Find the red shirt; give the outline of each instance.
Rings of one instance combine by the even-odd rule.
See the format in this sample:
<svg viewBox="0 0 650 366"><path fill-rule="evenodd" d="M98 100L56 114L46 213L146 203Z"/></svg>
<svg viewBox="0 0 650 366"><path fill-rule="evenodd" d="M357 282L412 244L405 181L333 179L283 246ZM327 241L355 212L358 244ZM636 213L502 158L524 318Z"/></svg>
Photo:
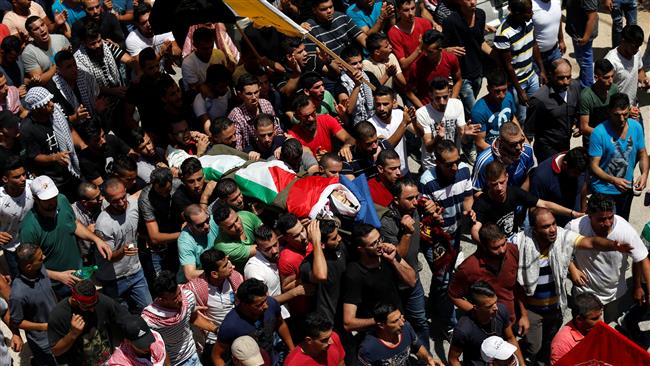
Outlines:
<svg viewBox="0 0 650 366"><path fill-rule="evenodd" d="M410 78L411 82L411 86L415 91L416 96L420 99L423 104L430 103L430 85L432 80L436 77L448 78L455 75L460 69L458 58L452 53L442 50L440 62L436 65L429 61L425 55L422 55L415 61L413 70L414 76Z"/></svg>
<svg viewBox="0 0 650 366"><path fill-rule="evenodd" d="M318 115L316 121L316 130L313 136L301 126L297 125L291 128L288 133L291 136L295 138L304 146L308 147L315 156L319 150L324 150L328 152L332 152L332 137L336 135L342 128L339 122L333 117L329 115Z"/></svg>
<svg viewBox="0 0 650 366"><path fill-rule="evenodd" d="M298 280L300 279L300 266L305 257L309 255L313 250L313 246L310 242L304 252L299 252L293 249L287 248L284 249L280 252L280 256L278 260L278 269L279 273L282 278L295 275ZM310 300L305 296L298 296L289 301L289 308L291 313L306 315L310 310Z"/></svg>
<svg viewBox="0 0 650 366"><path fill-rule="evenodd" d="M584 335L577 329L575 327L573 320L571 320L561 328L556 334L552 340L551 347L551 356L550 360L552 365L556 364L562 357L572 349L581 341L584 339Z"/></svg>
<svg viewBox="0 0 650 366"><path fill-rule="evenodd" d="M384 207L388 207L393 200L393 196L391 192L384 185L379 179L380 178L376 177L369 180L368 185L371 196L374 203Z"/></svg>
<svg viewBox="0 0 650 366"><path fill-rule="evenodd" d="M412 31L410 33L406 33L396 26L396 25L390 28L387 35L392 46L395 54L398 60L410 56L419 46L420 42L420 38L427 30L432 29L432 25L430 21L420 17L415 17ZM404 74L406 77L410 76L408 70L403 70ZM409 69L413 69L414 62L412 63Z"/></svg>
<svg viewBox="0 0 650 366"><path fill-rule="evenodd" d="M451 280L448 288L448 292L451 297L460 298L466 297L468 290L472 284L477 281L482 280L492 285L496 293L499 302L506 306L510 316L511 321L515 320L514 292L517 279L517 275L519 255L518 249L513 243L507 243L507 249L499 272L494 273L487 265L480 251L476 252L469 257L458 267Z"/></svg>
<svg viewBox="0 0 650 366"><path fill-rule="evenodd" d="M331 338L333 343L329 346L326 353L322 353L315 359L304 353L301 345L300 344L291 351L285 360L285 365L290 366L298 365L301 366L338 366L345 356L345 352L339 337L335 332L331 332Z"/></svg>

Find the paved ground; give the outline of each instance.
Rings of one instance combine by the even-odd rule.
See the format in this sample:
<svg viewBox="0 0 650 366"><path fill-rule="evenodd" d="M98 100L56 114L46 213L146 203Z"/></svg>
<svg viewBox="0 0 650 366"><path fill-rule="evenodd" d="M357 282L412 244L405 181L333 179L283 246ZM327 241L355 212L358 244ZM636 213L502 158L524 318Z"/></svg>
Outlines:
<svg viewBox="0 0 650 366"><path fill-rule="evenodd" d="M594 42L594 46L595 60L605 55L611 47L611 17L607 14L599 13L599 35ZM644 201L650 204L650 197L644 192L641 197L636 197L633 202L630 221L634 228L639 232L648 220L650 220L650 209ZM650 1L646 0L643 5L639 8L638 19L638 23L648 32L650 24ZM645 117L647 127L650 117L650 93L639 90L639 96L642 113ZM448 350L448 342L438 339L434 339L431 351L444 361ZM25 344L25 349L19 354L11 352L15 365L29 365L30 352ZM428 295L430 283L431 273L425 264L420 274L426 294ZM578 69L573 56L573 44L567 39L567 52L573 67L573 75L575 79L578 75ZM475 250L475 246L468 242L464 242L462 246L464 256L467 257ZM5 335L10 334L4 323L0 323L0 331ZM581 139L574 139L571 144L577 146L581 144ZM650 134L646 134L646 145L650 147ZM486 95L485 86L479 96ZM647 45L645 42L641 49L643 51ZM425 263L424 258L421 258L421 263ZM417 167L412 167L413 170L417 171ZM646 32L646 41L649 35Z"/></svg>

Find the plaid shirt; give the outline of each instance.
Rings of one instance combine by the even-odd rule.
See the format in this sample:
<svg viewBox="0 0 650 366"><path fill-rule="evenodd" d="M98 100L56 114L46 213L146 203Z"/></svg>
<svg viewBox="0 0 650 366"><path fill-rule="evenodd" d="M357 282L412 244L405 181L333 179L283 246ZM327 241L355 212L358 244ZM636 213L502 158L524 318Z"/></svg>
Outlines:
<svg viewBox="0 0 650 366"><path fill-rule="evenodd" d="M259 110L254 114L250 113L243 105L236 107L229 113L228 118L236 123L236 147L238 150L242 150L247 146L249 146L254 139L255 133L255 128L251 121L260 113L264 113L275 116L275 113L272 105L268 100L259 98ZM281 128L277 119L277 117L274 121L275 130L278 135L284 133Z"/></svg>

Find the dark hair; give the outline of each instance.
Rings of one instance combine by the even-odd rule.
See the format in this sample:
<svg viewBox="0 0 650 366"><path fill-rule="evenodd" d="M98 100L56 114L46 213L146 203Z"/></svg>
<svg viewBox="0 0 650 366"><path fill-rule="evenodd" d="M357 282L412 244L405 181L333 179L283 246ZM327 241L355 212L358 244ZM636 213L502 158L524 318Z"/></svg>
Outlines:
<svg viewBox="0 0 650 366"><path fill-rule="evenodd" d="M266 127L264 126L274 125L275 121L273 116L269 114L264 113L260 113L253 119L252 123L256 129L260 127Z"/></svg>
<svg viewBox="0 0 650 366"><path fill-rule="evenodd" d="M127 155L119 155L114 158L111 170L113 174L119 174L119 172L137 172L137 162L131 157Z"/></svg>
<svg viewBox="0 0 650 366"><path fill-rule="evenodd" d="M448 78L438 76L433 78L430 84L430 89L433 90L448 90L449 88L449 82Z"/></svg>
<svg viewBox="0 0 650 366"><path fill-rule="evenodd" d="M236 295L238 300L242 303L249 304L253 302L256 297L262 297L267 296L268 289L267 285L263 282L259 280L254 278L250 278L241 283L237 291Z"/></svg>
<svg viewBox="0 0 650 366"><path fill-rule="evenodd" d="M391 88L387 86L383 85L377 87L373 93L372 93L374 97L386 96L390 96L392 98L390 99L395 99L395 91Z"/></svg>
<svg viewBox="0 0 650 366"><path fill-rule="evenodd" d="M529 218L530 226L534 229L536 228L538 219L541 215L545 214L549 214L553 215L551 211L546 208L540 207L534 207L529 210Z"/></svg>
<svg viewBox="0 0 650 366"><path fill-rule="evenodd" d="M485 175L486 181L493 181L500 178L505 172L506 174L506 169L502 163L495 159L493 161L486 165L485 170Z"/></svg>
<svg viewBox="0 0 650 366"><path fill-rule="evenodd" d="M379 154L376 160L376 165L384 167L386 164L388 159L389 160L399 160L400 158L396 151L393 149L383 149Z"/></svg>
<svg viewBox="0 0 650 366"><path fill-rule="evenodd" d="M206 277L209 277L210 273L214 271L218 271L218 266L217 262L221 261L226 258L226 254L222 251L214 248L210 248L203 252L199 257L202 268L206 274Z"/></svg>
<svg viewBox="0 0 650 366"><path fill-rule="evenodd" d="M604 75L612 71L614 68L613 64L607 59L606 58L602 58L598 60L597 60L594 65L594 73L598 75Z"/></svg>
<svg viewBox="0 0 650 366"><path fill-rule="evenodd" d="M174 79L169 75L165 73L162 73L160 77L157 81L155 85L155 91L156 89L160 97L164 97L168 89L169 89L175 86L178 87L178 85Z"/></svg>
<svg viewBox="0 0 650 366"><path fill-rule="evenodd" d="M94 283L90 280L85 279L87 280L82 280L78 282L74 285L74 291L79 294L85 296L93 296L96 294L97 290Z"/></svg>
<svg viewBox="0 0 650 366"><path fill-rule="evenodd" d="M217 117L210 125L209 129L212 136L216 136L224 132L225 130L229 128L235 124L235 122L230 119L226 117Z"/></svg>
<svg viewBox="0 0 650 366"><path fill-rule="evenodd" d="M150 174L150 182L151 184L159 187L164 186L168 183L172 183L173 177L171 170L167 167L156 167Z"/></svg>
<svg viewBox="0 0 650 366"><path fill-rule="evenodd" d="M180 167L180 178L182 179L202 170L202 166L200 160L195 157L190 157L183 161Z"/></svg>
<svg viewBox="0 0 650 366"><path fill-rule="evenodd" d="M74 54L69 50L65 49L56 53L54 57L55 63L57 67L60 67L63 63L67 61L74 60Z"/></svg>
<svg viewBox="0 0 650 366"><path fill-rule="evenodd" d="M514 13L520 14L524 12L529 9L532 5L531 0L508 0L508 4L511 14Z"/></svg>
<svg viewBox="0 0 650 366"><path fill-rule="evenodd" d="M326 242L329 235L333 233L338 227L336 221L327 219L322 219L317 221L319 221L319 226L321 234L321 242Z"/></svg>
<svg viewBox="0 0 650 366"><path fill-rule="evenodd" d="M351 231L351 239L353 243L357 246L359 246L364 238L374 230L376 229L374 226L364 223L354 225Z"/></svg>
<svg viewBox="0 0 650 366"><path fill-rule="evenodd" d="M416 1L414 0L396 0L395 3L396 10L399 10L402 5L410 3Z"/></svg>
<svg viewBox="0 0 650 366"><path fill-rule="evenodd" d="M227 219L230 215L231 211L234 211L227 203L221 200L217 200L214 204L212 208L213 220L217 225L221 223Z"/></svg>
<svg viewBox="0 0 650 366"><path fill-rule="evenodd" d="M392 186L390 190L394 198L398 198L399 199L405 187L416 187L417 189L418 185L417 182L410 177L408 176L404 176L399 178L398 178L394 184Z"/></svg>
<svg viewBox="0 0 650 366"><path fill-rule="evenodd" d="M299 80L299 85L300 89L309 89L315 84L318 82L323 81L323 77L319 73L311 71L310 72L306 72L302 74Z"/></svg>
<svg viewBox="0 0 650 366"><path fill-rule="evenodd" d="M333 161L341 163L343 162L340 156L337 154L333 152L329 152L323 155L322 155L319 161L319 166L325 168L326 165L329 160L333 160Z"/></svg>
<svg viewBox="0 0 650 366"><path fill-rule="evenodd" d="M0 49L6 53L12 51L19 53L21 52L21 42L19 38L17 36L13 35L9 35L4 38L0 44Z"/></svg>
<svg viewBox="0 0 650 366"><path fill-rule="evenodd" d="M210 41L214 42L215 38L215 31L204 27L197 28L194 32L192 36L192 40L193 44L196 44L200 42L207 41L205 42Z"/></svg>
<svg viewBox="0 0 650 366"><path fill-rule="evenodd" d="M85 143L90 144L94 141L98 140L101 136L102 130L100 123L95 115L92 119L75 127L79 136Z"/></svg>
<svg viewBox="0 0 650 366"><path fill-rule="evenodd" d="M358 47L352 44L349 45L342 49L340 56L343 60L347 62L350 58L355 57L362 57L362 54Z"/></svg>
<svg viewBox="0 0 650 366"><path fill-rule="evenodd" d="M158 61L158 58L155 51L152 47L147 47L143 49L142 49L138 55L138 63L141 68L145 68L146 62L153 61Z"/></svg>
<svg viewBox="0 0 650 366"><path fill-rule="evenodd" d="M6 161L2 163L0 173L4 176L8 174L10 172L20 168L25 168L25 164L23 160L20 156L13 155L8 157Z"/></svg>
<svg viewBox="0 0 650 366"><path fill-rule="evenodd" d="M320 312L314 312L307 315L304 320L303 327L305 331L305 336L314 339L318 338L321 333L329 331L333 329L333 324L325 315Z"/></svg>
<svg viewBox="0 0 650 366"><path fill-rule="evenodd" d="M25 22L25 29L30 33L32 32L31 28L32 24L36 21L41 20L40 16L32 15L28 17Z"/></svg>
<svg viewBox="0 0 650 366"><path fill-rule="evenodd" d="M377 136L377 131L375 126L371 123L367 121L363 121L361 122L360 122L354 126L355 137L357 138L364 139Z"/></svg>
<svg viewBox="0 0 650 366"><path fill-rule="evenodd" d="M151 12L152 10L151 6L146 3L147 2L141 1L143 2L139 2L138 6L134 7L133 12L133 21L137 23L139 21L139 17L143 15Z"/></svg>
<svg viewBox="0 0 650 366"><path fill-rule="evenodd" d="M303 149L301 143L296 139L287 139L281 146L280 156L280 160L286 163L292 164L297 161L301 158L303 153Z"/></svg>
<svg viewBox="0 0 650 366"><path fill-rule="evenodd" d="M444 36L445 35L441 32L436 30L430 29L426 31L425 31L423 35L422 36L422 43L425 45L440 44L442 43Z"/></svg>
<svg viewBox="0 0 650 366"><path fill-rule="evenodd" d="M168 293L175 293L177 288L178 284L176 280L176 274L168 270L162 270L158 275L153 282L152 289L152 293L155 297L159 297L163 294Z"/></svg>
<svg viewBox="0 0 650 366"><path fill-rule="evenodd" d="M499 226L493 223L487 223L482 225L480 229L478 234L480 243L485 245L485 244L505 238L505 235Z"/></svg>
<svg viewBox="0 0 650 366"><path fill-rule="evenodd" d="M80 30L79 34L79 38L83 41L92 41L98 39L96 38L101 38L101 31L100 26L97 22L93 21L87 21L89 22L84 22L83 26Z"/></svg>
<svg viewBox="0 0 650 366"><path fill-rule="evenodd" d="M234 179L227 177L222 177L218 182L215 188L216 195L220 199L226 199L230 195L237 191L239 188Z"/></svg>
<svg viewBox="0 0 650 366"><path fill-rule="evenodd" d="M590 292L584 292L575 296L572 303L571 308L572 316L575 320L579 315L582 318L586 318L590 312L594 311L603 310L603 305L600 299L594 294Z"/></svg>
<svg viewBox="0 0 650 366"><path fill-rule="evenodd" d="M310 104L310 99L307 95L303 94L297 94L292 103L292 107L293 111L297 112L301 109L305 107Z"/></svg>
<svg viewBox="0 0 650 366"><path fill-rule="evenodd" d="M593 193L588 200L587 209L587 214L595 214L603 212L615 212L616 207L614 199L607 195L599 193Z"/></svg>
<svg viewBox="0 0 650 366"><path fill-rule="evenodd" d="M214 85L221 83L225 83L231 86L232 78L232 73L224 65L220 64L214 64L207 67L206 73L206 83Z"/></svg>
<svg viewBox="0 0 650 366"><path fill-rule="evenodd" d="M333 0L311 0L311 3L312 7L317 7L322 3L328 2Z"/></svg>
<svg viewBox="0 0 650 366"><path fill-rule="evenodd" d="M254 231L255 241L260 240L267 241L271 240L273 234L273 230L268 226L263 224L256 228Z"/></svg>
<svg viewBox="0 0 650 366"><path fill-rule="evenodd" d="M369 53L371 54L375 51L381 48L381 44L383 41L388 39L386 35L382 32L378 32L368 35L368 36L366 40L366 47Z"/></svg>
<svg viewBox="0 0 650 366"><path fill-rule="evenodd" d="M643 29L639 25L633 24L627 24L622 30L622 39L631 43L636 44L642 44L645 39Z"/></svg>
<svg viewBox="0 0 650 366"><path fill-rule="evenodd" d="M275 226L276 230L283 234L292 228L299 222L297 217L291 213L284 213L279 216L276 222Z"/></svg>
<svg viewBox="0 0 650 366"><path fill-rule="evenodd" d="M128 146L135 149L144 142L146 131L141 127L139 126L132 129L129 129L127 134L123 137L125 137L124 141L128 144Z"/></svg>
<svg viewBox="0 0 650 366"><path fill-rule="evenodd" d="M470 286L469 291L467 298L470 303L476 305L478 301L477 297L481 296L486 297L496 297L496 293L494 289L487 281L479 280Z"/></svg>
<svg viewBox="0 0 650 366"><path fill-rule="evenodd" d="M589 159L587 151L584 147L580 146L572 149L567 152L563 160L567 163L568 168L577 170L581 172L586 172L589 166Z"/></svg>
<svg viewBox="0 0 650 366"><path fill-rule="evenodd" d="M77 195L78 199L83 200L87 199L86 198L86 193L92 189L98 189L100 188L96 185L90 182L84 181L82 181L79 185L77 189Z"/></svg>
<svg viewBox="0 0 650 366"><path fill-rule="evenodd" d="M292 38L288 38L284 39L281 43L281 48L285 55L289 55L293 53L303 42L301 38L297 38L293 37Z"/></svg>
<svg viewBox="0 0 650 366"><path fill-rule="evenodd" d="M102 190L105 196L109 196L108 192L109 188L111 190L116 189L119 187L125 187L125 184L120 179L115 177L111 177L104 182L102 186Z"/></svg>
<svg viewBox="0 0 650 366"><path fill-rule="evenodd" d="M611 96L610 99L608 107L609 110L623 109L627 109L630 105L630 101L628 95L624 93L619 92Z"/></svg>
<svg viewBox="0 0 650 366"><path fill-rule="evenodd" d="M259 79L255 76L249 73L244 73L238 78L236 88L239 91L243 91L245 87L245 86L254 85L258 85L259 87Z"/></svg>
<svg viewBox="0 0 650 366"><path fill-rule="evenodd" d="M446 140L442 140L435 144L434 149L434 155L436 159L442 159L442 154L446 152L458 151L458 148L454 142L450 140L444 139Z"/></svg>
<svg viewBox="0 0 650 366"><path fill-rule="evenodd" d="M15 249L15 253L19 265L23 265L31 263L34 259L36 253L40 247L38 244L30 243L22 243Z"/></svg>
<svg viewBox="0 0 650 366"><path fill-rule="evenodd" d="M498 68L494 68L494 69L489 70L486 75L487 83L488 86L492 86L493 87L505 85L507 84L507 77L505 73L502 69Z"/></svg>
<svg viewBox="0 0 650 366"><path fill-rule="evenodd" d="M394 304L388 303L377 303L373 309L373 318L376 323L380 323L385 324L387 320L389 314L394 312L399 309Z"/></svg>

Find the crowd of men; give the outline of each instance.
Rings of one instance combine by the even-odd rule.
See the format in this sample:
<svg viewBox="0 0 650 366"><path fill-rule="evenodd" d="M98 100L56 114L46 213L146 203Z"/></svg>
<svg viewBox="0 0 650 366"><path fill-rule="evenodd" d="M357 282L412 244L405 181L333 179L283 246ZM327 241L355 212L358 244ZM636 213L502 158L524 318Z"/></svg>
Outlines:
<svg viewBox="0 0 650 366"><path fill-rule="evenodd" d="M648 48L640 52L645 39L634 0L509 0L507 13L495 29L473 0L284 0L271 2L339 57L333 57L312 40L286 37L274 28L250 25L235 38L232 25L209 23L190 26L184 39L154 31L149 20L154 0L1 0L0 38L0 244L8 275L0 277L0 311L11 333L9 347L18 353L27 342L32 365L327 365L409 365L416 358L425 365L553 365L583 339L599 320L618 323L631 307L643 315L650 304L650 264L647 247L629 221L633 200L645 190L650 167L638 97L650 87ZM276 160L299 177L315 175L364 180L381 225L346 221L336 214L325 217L299 217L243 192L234 178L205 176L202 156L233 155L252 161ZM612 16L612 47L603 58L594 59L593 41L598 35L598 10L600 6ZM580 76L573 80L564 34L570 35ZM432 338L449 341L449 353L432 355ZM0 365L12 364L6 345L0 341ZM462 238L477 250L465 258L460 246ZM582 137L582 146L571 148L571 137ZM477 98L485 78L488 94Z"/></svg>

